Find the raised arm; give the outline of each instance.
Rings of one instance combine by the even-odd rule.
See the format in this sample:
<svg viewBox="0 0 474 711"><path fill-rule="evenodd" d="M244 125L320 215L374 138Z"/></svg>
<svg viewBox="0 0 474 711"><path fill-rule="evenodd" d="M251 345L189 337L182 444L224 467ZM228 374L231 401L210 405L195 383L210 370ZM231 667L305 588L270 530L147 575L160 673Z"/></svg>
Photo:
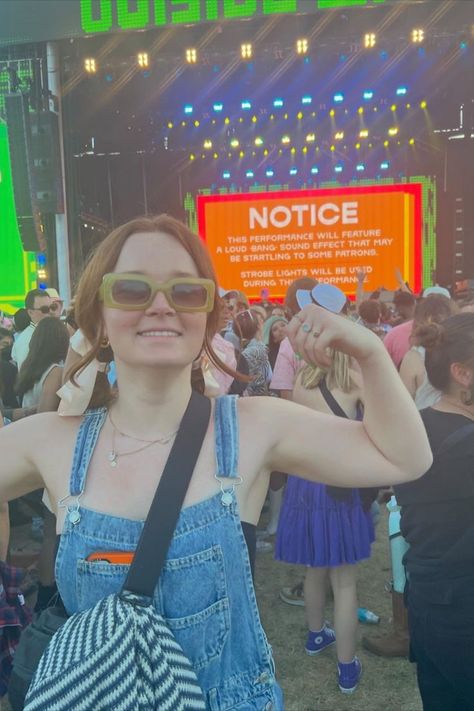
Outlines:
<svg viewBox="0 0 474 711"><path fill-rule="evenodd" d="M425 429L415 406L378 337L370 331L342 317L312 305L305 308L289 325L288 334L296 351L308 361L327 365L329 361L327 349L332 348L345 352L357 360L363 380L364 398L364 418L362 422L349 421L324 415L288 402L259 402L254 405L261 408L261 421L270 423L265 429L266 465L270 470L277 469L291 472L321 482L349 486L388 485L412 480L424 474L431 465L432 457Z"/></svg>
<svg viewBox="0 0 474 711"><path fill-rule="evenodd" d="M43 487L44 483L40 474L37 463L37 455L51 446L49 431L42 426L45 418L49 418L52 416L48 413L44 415L36 415L21 420L0 429L0 503L6 502L30 492Z"/></svg>

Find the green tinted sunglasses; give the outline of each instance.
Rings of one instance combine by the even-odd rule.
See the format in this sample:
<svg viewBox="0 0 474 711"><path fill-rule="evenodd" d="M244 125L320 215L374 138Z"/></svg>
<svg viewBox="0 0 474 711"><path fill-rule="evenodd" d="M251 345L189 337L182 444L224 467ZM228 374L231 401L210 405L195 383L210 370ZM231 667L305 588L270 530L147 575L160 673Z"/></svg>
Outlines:
<svg viewBox="0 0 474 711"><path fill-rule="evenodd" d="M169 304L176 312L209 312L213 310L215 293L215 283L210 279L187 277L175 278L163 283L159 283L144 275L122 273L124 274L109 273L104 275L99 293L99 298L106 307L124 310L144 310L150 306L158 292L163 292Z"/></svg>

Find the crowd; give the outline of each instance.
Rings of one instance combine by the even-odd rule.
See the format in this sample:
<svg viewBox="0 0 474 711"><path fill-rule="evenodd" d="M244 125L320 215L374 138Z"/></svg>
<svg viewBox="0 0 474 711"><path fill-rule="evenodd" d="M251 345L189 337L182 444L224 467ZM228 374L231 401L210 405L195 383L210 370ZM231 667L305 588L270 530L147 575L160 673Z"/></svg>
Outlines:
<svg viewBox="0 0 474 711"><path fill-rule="evenodd" d="M357 562L370 557L382 500L401 511L404 560L392 560L392 568L405 566L404 584L393 589L393 632L387 637L363 639L368 650L383 656L409 656L415 662L424 711L472 711L474 707L474 550L472 453L474 442L474 313L469 293L458 299L442 286L432 286L416 296L401 279L398 291L364 292L365 272L357 273L357 299L351 302L337 287L304 276L289 286L283 303L273 303L265 291L259 303L250 303L241 291L218 289L205 247L183 224L165 216L132 221L114 231L98 248L84 272L69 311L54 288L28 292L24 308L0 329L0 405L5 425L2 430L0 546L3 560L8 559L9 519L16 516L19 498L30 502L44 522L36 610L38 614L60 596L68 616L93 607L101 598L120 589L129 566L94 563L89 557L99 551L133 551L193 387L216 402L214 419L205 437L153 604L166 620L193 667L208 709L284 709L269 647L259 619L252 582L258 552L274 550L275 560L305 566L305 578L278 592L283 602L305 606L307 632L301 651L315 656L334 644L336 681L342 693L354 692L363 674L355 643L359 608L356 580ZM326 621L325 608L328 587L334 596L334 624ZM257 528L265 499L269 505L267 528Z"/></svg>

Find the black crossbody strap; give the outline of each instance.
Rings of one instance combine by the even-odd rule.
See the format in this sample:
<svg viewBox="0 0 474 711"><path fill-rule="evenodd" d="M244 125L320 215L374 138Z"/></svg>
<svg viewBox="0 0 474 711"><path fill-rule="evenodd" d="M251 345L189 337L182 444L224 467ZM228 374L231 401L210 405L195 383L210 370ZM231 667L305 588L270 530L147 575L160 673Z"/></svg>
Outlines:
<svg viewBox="0 0 474 711"><path fill-rule="evenodd" d="M162 570L186 493L208 427L211 409L210 400L194 391L181 422L179 430L170 453L148 514L130 570L121 591L128 591L151 598Z"/></svg>
<svg viewBox="0 0 474 711"><path fill-rule="evenodd" d="M325 378L324 378L319 382L319 387L320 391L328 406L335 415L341 417L348 418L347 415L329 390L327 386Z"/></svg>

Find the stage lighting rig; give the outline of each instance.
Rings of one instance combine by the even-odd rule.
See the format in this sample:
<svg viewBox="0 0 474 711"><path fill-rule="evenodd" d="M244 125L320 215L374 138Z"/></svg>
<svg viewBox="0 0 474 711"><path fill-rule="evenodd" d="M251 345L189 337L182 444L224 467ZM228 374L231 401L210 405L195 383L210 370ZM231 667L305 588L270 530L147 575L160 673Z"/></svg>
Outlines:
<svg viewBox="0 0 474 711"><path fill-rule="evenodd" d="M424 29L419 28L415 28L414 30L413 28L411 35L411 39L413 43L417 43L419 44L423 42L425 38L425 34Z"/></svg>
<svg viewBox="0 0 474 711"><path fill-rule="evenodd" d="M364 36L364 46L366 49L373 48L376 44L376 34L374 33L366 33Z"/></svg>
<svg viewBox="0 0 474 711"><path fill-rule="evenodd" d="M197 50L194 48L187 48L185 53L186 61L189 64L196 64L197 62Z"/></svg>
<svg viewBox="0 0 474 711"><path fill-rule="evenodd" d="M138 52L137 58L138 66L141 68L148 68L149 66L149 58L148 53L144 52L140 52L139 54Z"/></svg>

